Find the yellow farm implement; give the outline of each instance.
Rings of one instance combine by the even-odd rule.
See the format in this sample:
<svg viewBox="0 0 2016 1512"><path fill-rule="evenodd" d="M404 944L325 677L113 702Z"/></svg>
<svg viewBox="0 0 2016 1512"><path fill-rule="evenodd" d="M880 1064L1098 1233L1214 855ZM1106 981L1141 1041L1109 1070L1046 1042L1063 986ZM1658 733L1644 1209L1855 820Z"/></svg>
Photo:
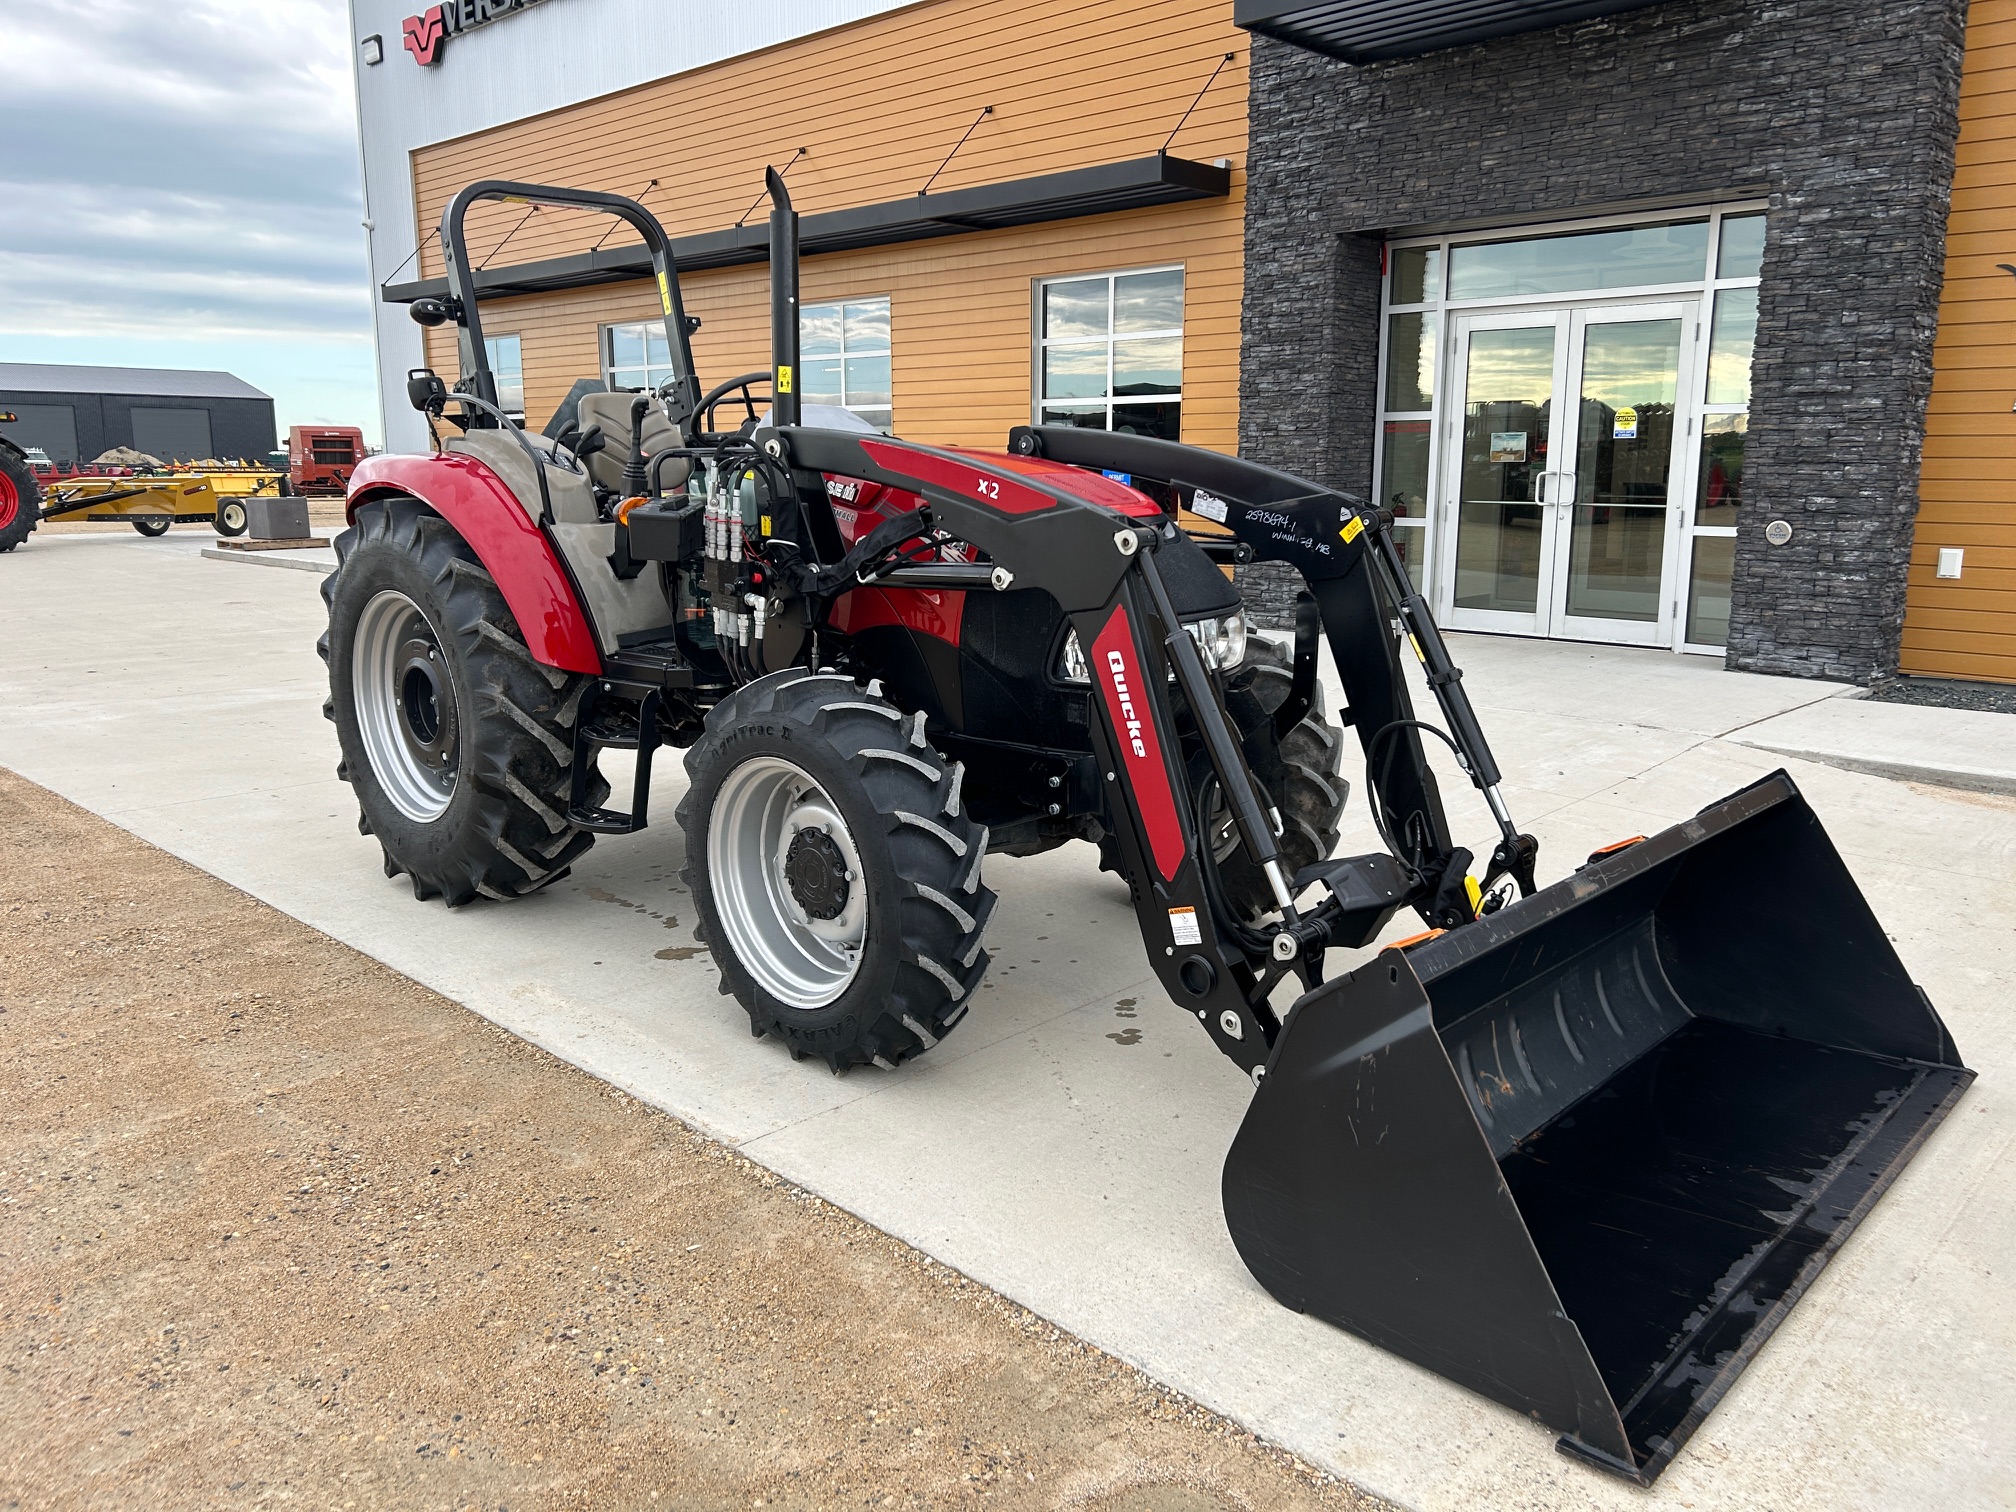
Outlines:
<svg viewBox="0 0 2016 1512"><path fill-rule="evenodd" d="M176 523L210 523L220 536L236 537L248 529L247 499L258 495L278 496L286 492L285 475L270 468L237 465L116 476L71 478L51 486L40 510L40 519L79 518L89 521L125 521L143 536L160 536Z"/></svg>

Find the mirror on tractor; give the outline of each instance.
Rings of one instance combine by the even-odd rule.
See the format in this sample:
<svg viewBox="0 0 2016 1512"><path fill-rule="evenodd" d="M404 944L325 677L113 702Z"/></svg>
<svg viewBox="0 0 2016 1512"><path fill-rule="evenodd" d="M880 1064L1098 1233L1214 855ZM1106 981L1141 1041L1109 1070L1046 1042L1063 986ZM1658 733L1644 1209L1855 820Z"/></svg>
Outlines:
<svg viewBox="0 0 2016 1512"><path fill-rule="evenodd" d="M447 399L448 391L444 380L430 369L409 370L407 377L407 391L410 403L415 410L425 413L439 414Z"/></svg>
<svg viewBox="0 0 2016 1512"><path fill-rule="evenodd" d="M449 297L424 297L413 301L409 308L409 315L417 323L425 327L436 327L450 323L461 324L462 306L459 300Z"/></svg>

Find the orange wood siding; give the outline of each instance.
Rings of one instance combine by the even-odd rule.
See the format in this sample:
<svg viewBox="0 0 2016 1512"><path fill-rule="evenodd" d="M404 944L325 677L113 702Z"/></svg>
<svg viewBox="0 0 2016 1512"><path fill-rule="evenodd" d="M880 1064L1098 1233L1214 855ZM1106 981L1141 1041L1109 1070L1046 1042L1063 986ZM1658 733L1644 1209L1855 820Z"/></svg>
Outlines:
<svg viewBox="0 0 2016 1512"><path fill-rule="evenodd" d="M1169 148L1176 156L1234 161L1233 194L1221 199L804 259L803 299L887 295L891 302L895 426L917 441L998 444L1031 414L1032 279L1040 276L1178 263L1186 267L1183 439L1228 451L1236 449L1246 113L1246 36L1231 25L1231 0L936 1L415 153L413 168L426 274L442 272L431 234L451 194L476 177L509 177L639 194L654 176L661 186L642 196L674 236L722 228L741 218L761 189L763 167L809 149L788 176L801 215L900 198L918 191L985 105L995 106L933 186L934 192L1150 155L1159 149L1225 52L1237 52ZM541 425L575 379L599 373L599 326L656 315L655 293L645 282L484 302L485 334L521 336L529 424ZM705 322L693 345L703 384L768 365L766 265L686 274L686 308ZM471 212L467 239L478 263L510 232L497 266L589 248L611 224L591 215L504 205ZM439 370L454 369L452 333L431 332L427 351Z"/></svg>
<svg viewBox="0 0 2016 1512"><path fill-rule="evenodd" d="M2016 262L2016 0L1971 0L1961 101L1961 130L1915 542L1909 575L1902 669L1917 674L2016 682L2016 412L2016 278L1996 265ZM1964 547L1963 576L1956 581L1935 578L1939 547Z"/></svg>

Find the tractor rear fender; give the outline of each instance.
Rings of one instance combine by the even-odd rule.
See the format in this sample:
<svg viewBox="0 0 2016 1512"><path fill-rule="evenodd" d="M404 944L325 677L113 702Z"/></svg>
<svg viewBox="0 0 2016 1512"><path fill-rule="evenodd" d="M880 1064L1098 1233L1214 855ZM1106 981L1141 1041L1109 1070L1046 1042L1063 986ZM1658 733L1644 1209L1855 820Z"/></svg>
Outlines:
<svg viewBox="0 0 2016 1512"><path fill-rule="evenodd" d="M369 457L354 471L345 514L353 524L358 507L374 499L404 495L420 500L455 528L493 577L537 661L566 671L596 675L603 671L596 641L576 588L553 546L502 480L482 463L464 454L444 453L433 456L401 455Z"/></svg>

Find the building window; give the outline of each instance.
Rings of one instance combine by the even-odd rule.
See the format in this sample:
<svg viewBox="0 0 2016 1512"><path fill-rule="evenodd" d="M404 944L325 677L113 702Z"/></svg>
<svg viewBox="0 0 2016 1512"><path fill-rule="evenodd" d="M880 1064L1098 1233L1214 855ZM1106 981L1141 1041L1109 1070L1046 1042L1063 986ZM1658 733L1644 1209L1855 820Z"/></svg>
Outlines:
<svg viewBox="0 0 2016 1512"><path fill-rule="evenodd" d="M1549 606L1534 603L1480 605L1464 601L1465 550L1490 549L1492 574L1537 591L1545 503L1538 492L1542 477L1594 483L1588 459L1566 453L1549 474L1543 446L1524 456L1530 433L1550 434L1557 365L1589 362L1588 336L1575 336L1577 312L1631 303L1693 305L1697 322L1648 315L1645 323L1679 330L1685 358L1659 364L1675 374L1676 392L1648 412L1645 435L1655 439L1664 413L1680 457L1671 468L1679 549L1659 554L1659 587L1674 613L1671 644L1697 651L1720 649L1727 641L1731 567L1740 506L1766 217L1760 208L1743 205L1703 209L1650 225L1617 218L1519 235L1486 232L1395 241L1386 248L1374 477L1377 501L1395 514L1395 539L1418 586L1445 612L1486 607L1539 614ZM1523 419L1449 411L1470 398L1481 375L1506 394L1529 388ZM1492 444L1473 459L1487 472L1519 468L1502 497L1475 489L1464 463L1480 436ZM1469 512L1484 506L1505 528L1482 533ZM1546 349L1513 363L1507 348L1530 338ZM1564 442L1580 432L1564 419ZM1579 612L1564 600L1557 618Z"/></svg>
<svg viewBox="0 0 2016 1512"><path fill-rule="evenodd" d="M669 345L662 320L606 326L603 332L604 377L612 390L654 389L674 376Z"/></svg>
<svg viewBox="0 0 2016 1512"><path fill-rule="evenodd" d="M1183 302L1183 268L1171 267L1042 280L1037 287L1038 341L1035 408L1039 423L1111 430L1172 440L1180 440Z"/></svg>
<svg viewBox="0 0 2016 1512"><path fill-rule="evenodd" d="M893 425L890 299L878 297L802 306L801 311L801 396L804 403L842 407L887 433Z"/></svg>
<svg viewBox="0 0 2016 1512"><path fill-rule="evenodd" d="M1684 640L1690 646L1723 648L1727 640L1735 540L1742 500L1752 361L1756 334L1765 216L1761 213L1721 216L1706 310L1707 337L1698 480L1691 531Z"/></svg>
<svg viewBox="0 0 2016 1512"><path fill-rule="evenodd" d="M522 354L520 337L515 334L485 337L486 360L496 383L499 407L522 424L524 410Z"/></svg>

